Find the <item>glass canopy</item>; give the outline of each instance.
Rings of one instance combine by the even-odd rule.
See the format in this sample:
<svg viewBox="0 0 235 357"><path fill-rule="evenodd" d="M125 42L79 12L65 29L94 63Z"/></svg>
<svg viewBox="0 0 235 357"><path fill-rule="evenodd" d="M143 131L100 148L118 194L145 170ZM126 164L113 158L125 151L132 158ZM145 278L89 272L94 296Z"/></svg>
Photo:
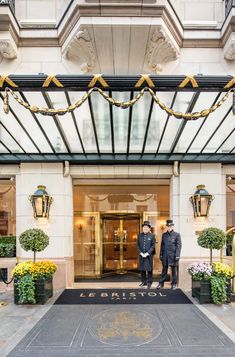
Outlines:
<svg viewBox="0 0 235 357"><path fill-rule="evenodd" d="M0 163L28 161L65 161L89 163L100 161L109 163L114 162L167 162L176 160L188 162L232 162L235 158L235 123L233 115L233 97L232 93L222 105L208 116L195 120L178 119L160 108L154 101L147 90L139 100L132 107L125 109L110 105L98 91L94 90L88 100L75 110L62 116L57 115L49 116L34 113L23 107L9 94L9 114L4 113L4 91L7 86L12 87L5 83L0 90ZM231 80L231 76L201 76L195 77L199 86L195 88L190 83L183 88L178 87L185 76L150 76L154 86L153 90L163 103L175 111L184 113L199 112L212 106L222 98L227 90L223 88ZM65 108L76 102L88 91L92 76L56 76L64 86L59 88L53 83L47 88L42 86L47 76L42 74L37 76L8 76L18 86L13 89L19 98L39 108ZM96 85L117 101L128 101L139 93L142 88L148 87L147 82L136 88L136 84L141 76L117 77L102 76L109 85L105 88L98 80Z"/></svg>

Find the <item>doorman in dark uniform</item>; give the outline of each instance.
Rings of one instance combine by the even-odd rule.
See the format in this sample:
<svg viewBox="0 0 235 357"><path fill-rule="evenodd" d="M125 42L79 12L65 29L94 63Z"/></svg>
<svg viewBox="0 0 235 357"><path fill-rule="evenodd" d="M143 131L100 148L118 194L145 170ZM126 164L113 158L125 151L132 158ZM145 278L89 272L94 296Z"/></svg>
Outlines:
<svg viewBox="0 0 235 357"><path fill-rule="evenodd" d="M150 228L151 230L151 225L149 221L144 221L142 225L143 232L138 235L138 239L137 241L138 245L139 263L139 269L141 273L141 282L140 286L146 286L146 284L149 289L150 288L152 283L153 277L152 270L153 272L153 256L155 253L155 243L156 243L154 234L151 233Z"/></svg>
<svg viewBox="0 0 235 357"><path fill-rule="evenodd" d="M163 232L160 251L160 259L162 262L162 272L156 289L164 288L164 283L167 277L168 266L170 266L172 271L172 277L171 288L176 290L177 284L177 271L178 263L180 258L181 246L181 238L180 234L174 231L174 225L173 220L166 220L166 226L167 230L164 234Z"/></svg>

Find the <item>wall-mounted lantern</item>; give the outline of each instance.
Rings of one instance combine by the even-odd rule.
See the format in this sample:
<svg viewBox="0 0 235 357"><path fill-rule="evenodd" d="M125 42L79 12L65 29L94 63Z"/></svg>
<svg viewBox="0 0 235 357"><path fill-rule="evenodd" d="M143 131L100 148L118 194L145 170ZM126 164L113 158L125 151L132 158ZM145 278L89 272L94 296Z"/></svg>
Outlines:
<svg viewBox="0 0 235 357"><path fill-rule="evenodd" d="M193 206L194 214L195 217L208 217L211 203L214 198L214 196L210 195L206 189L205 190L205 185L199 185L198 184L197 189L194 194L190 198L191 201Z"/></svg>
<svg viewBox="0 0 235 357"><path fill-rule="evenodd" d="M33 209L35 218L49 218L49 214L50 206L52 202L53 199L48 194L45 189L46 189L46 187L42 185L39 185L33 195L30 196L29 199L31 202Z"/></svg>

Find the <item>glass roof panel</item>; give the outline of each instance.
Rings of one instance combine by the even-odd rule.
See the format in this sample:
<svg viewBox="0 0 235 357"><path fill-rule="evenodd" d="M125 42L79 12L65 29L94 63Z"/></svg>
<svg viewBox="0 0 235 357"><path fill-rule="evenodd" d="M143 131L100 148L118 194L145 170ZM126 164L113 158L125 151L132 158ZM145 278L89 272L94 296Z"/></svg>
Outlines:
<svg viewBox="0 0 235 357"><path fill-rule="evenodd" d="M120 153L126 153L127 151L128 126L129 118L130 108L124 109L119 108L115 106L113 106L114 130L114 138L115 152ZM116 100L123 101L129 101L130 99L130 92L115 92L114 94L113 92L113 96Z"/></svg>
<svg viewBox="0 0 235 357"><path fill-rule="evenodd" d="M111 139L111 135L110 114L109 103L97 92L93 92L91 96L91 99L94 116L95 123L97 132L98 138L99 147L101 152L104 153L112 152ZM113 93L112 96L115 97L115 93Z"/></svg>
<svg viewBox="0 0 235 357"><path fill-rule="evenodd" d="M145 133L148 118L151 100L151 95L147 92L144 93L144 94L139 100L133 107L132 118L131 134L130 141L130 152L134 153L137 152L137 153L141 152ZM134 95L138 95L138 92L135 92Z"/></svg>
<svg viewBox="0 0 235 357"><path fill-rule="evenodd" d="M13 138L10 135L1 125L0 128L0 138L1 140L9 149L10 150L15 153L23 153L23 151ZM3 145L4 150L2 151L5 152L6 148Z"/></svg>
<svg viewBox="0 0 235 357"><path fill-rule="evenodd" d="M81 138L86 152L91 153L97 153L97 149L95 141L94 131L91 119L91 116L88 101L87 99L81 106L76 109L75 108L74 114L76 118L76 121ZM69 96L72 104L73 104L82 98L86 93L87 92L69 92Z"/></svg>
<svg viewBox="0 0 235 357"><path fill-rule="evenodd" d="M163 110L155 103L154 102L153 108L150 125L149 128L148 135L146 143L145 152L150 153L156 153L163 131L167 118L168 114ZM157 92L157 95L163 103L169 107L171 106L172 99L175 93L171 92Z"/></svg>
<svg viewBox="0 0 235 357"><path fill-rule="evenodd" d="M81 154L82 150L79 138L77 134L72 115L71 113L65 113L67 114L61 116L57 116L58 120L71 149L71 152L76 152ZM63 109L68 107L69 106L64 92L50 92L49 95L52 102L54 108L56 109L63 108ZM80 98L81 93L78 93L77 98L77 99Z"/></svg>
<svg viewBox="0 0 235 357"><path fill-rule="evenodd" d="M37 149L31 140L30 125L28 125L28 129L29 137L19 123L10 111L9 112L8 114L5 114L3 110L3 105L0 105L0 115L1 121L4 125L9 131L19 144L23 147L26 152L34 153L38 153ZM18 104L16 103L13 98L11 105L11 107L20 119L21 124L22 123L21 118L23 118L25 110L27 109L20 107L19 109L19 103L18 106L18 111L16 107L14 107ZM5 143L2 137L3 142L8 146L6 141ZM17 144L14 145L17 145L13 147L15 147L19 148ZM10 137L9 133L7 135ZM13 142L15 141L12 138ZM6 137L4 136L4 138L8 138Z"/></svg>
<svg viewBox="0 0 235 357"><path fill-rule="evenodd" d="M232 114L230 113L221 126L216 132L216 130L222 121L231 106L231 95L221 106L208 116L206 120L194 142L189 152L200 152L204 148L203 153L211 153L216 151L216 150L223 141L228 134L234 127L234 122L235 121L231 120ZM207 108L211 106L212 102L209 102ZM222 94L220 98L218 99L222 99L223 94ZM214 98L217 96L214 92ZM203 92L202 96L206 95ZM210 139L212 135L214 137L211 139Z"/></svg>
<svg viewBox="0 0 235 357"><path fill-rule="evenodd" d="M169 120L161 145L159 149L159 153L166 152L170 152L171 148L173 144L178 131L182 123L182 119L178 119L173 116L170 116ZM177 94L175 102L173 106L173 110L176 112L180 112L184 113L186 112L192 98L193 93L189 92L183 92ZM181 152L181 146L185 145L184 144L184 143L179 141L175 149L176 152ZM161 98L160 99L162 102Z"/></svg>
<svg viewBox="0 0 235 357"><path fill-rule="evenodd" d="M52 145L57 153L63 152L67 152L66 148L63 142L61 137L54 120L53 117L49 116L45 116L37 113L37 117L40 122L50 141ZM43 108L47 107L47 105L42 95L42 93L33 92L26 92L26 97L28 101L31 105L38 106L39 108ZM53 151L49 148L45 150L45 148L44 147L43 152L47 152L46 150L50 150L49 152Z"/></svg>

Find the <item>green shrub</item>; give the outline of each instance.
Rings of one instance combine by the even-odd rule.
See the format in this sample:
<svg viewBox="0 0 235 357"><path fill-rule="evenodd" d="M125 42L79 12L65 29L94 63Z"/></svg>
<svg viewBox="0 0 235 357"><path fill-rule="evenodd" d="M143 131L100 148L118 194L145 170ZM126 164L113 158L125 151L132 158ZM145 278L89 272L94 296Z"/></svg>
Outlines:
<svg viewBox="0 0 235 357"><path fill-rule="evenodd" d="M17 287L19 294L20 297L19 302L20 304L29 303L34 304L36 303L35 296L35 284L33 280L31 275L28 274L20 278L17 283Z"/></svg>
<svg viewBox="0 0 235 357"><path fill-rule="evenodd" d="M16 252L16 237L14 236L0 236L0 257L14 257Z"/></svg>
<svg viewBox="0 0 235 357"><path fill-rule="evenodd" d="M214 249L218 249L216 250L223 248L226 242L226 236L224 232L220 229L212 227L209 228L205 229L204 229L198 238L198 245L204 248L206 248L210 249L210 264L212 264L212 250Z"/></svg>
<svg viewBox="0 0 235 357"><path fill-rule="evenodd" d="M19 240L21 247L26 251L33 251L34 253L34 263L36 260L36 252L39 252L44 250L49 244L49 238L41 229L37 229L35 228L33 229L29 229L25 231L20 235Z"/></svg>

